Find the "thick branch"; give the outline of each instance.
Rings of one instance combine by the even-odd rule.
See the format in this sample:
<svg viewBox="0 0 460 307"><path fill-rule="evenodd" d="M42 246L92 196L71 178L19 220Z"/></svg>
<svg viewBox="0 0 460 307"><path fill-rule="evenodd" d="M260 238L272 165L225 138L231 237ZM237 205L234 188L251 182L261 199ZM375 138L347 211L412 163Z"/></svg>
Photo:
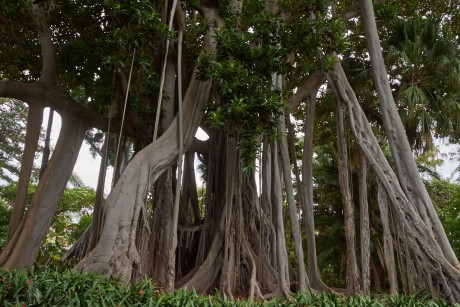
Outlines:
<svg viewBox="0 0 460 307"><path fill-rule="evenodd" d="M326 78L325 74L321 71L317 70L310 75L306 81L302 86L298 88L295 94L289 98L288 103L289 110L292 112L296 110L299 106L302 101L306 101L306 99L314 100L320 86L325 82ZM313 94L315 97L312 97Z"/></svg>
<svg viewBox="0 0 460 307"><path fill-rule="evenodd" d="M56 64L53 45L52 40L52 35L47 16L43 6L38 4L33 4L32 7L33 16L36 24L39 35L39 39L42 53L42 69L40 79L41 81L50 82L54 83L57 82L57 77Z"/></svg>
<svg viewBox="0 0 460 307"><path fill-rule="evenodd" d="M108 122L109 118L104 118L96 112L91 110L74 100L68 93L62 85L45 83L40 81L32 83L27 83L16 81L6 81L0 81L0 97L14 98L25 102L30 105L37 104L52 108L61 115L66 114L70 114L84 122L87 128L96 128L107 132ZM126 135L135 139L148 135L148 131L143 132L135 131L131 127L127 126L123 129ZM111 126L111 132L119 133L121 121L113 119Z"/></svg>

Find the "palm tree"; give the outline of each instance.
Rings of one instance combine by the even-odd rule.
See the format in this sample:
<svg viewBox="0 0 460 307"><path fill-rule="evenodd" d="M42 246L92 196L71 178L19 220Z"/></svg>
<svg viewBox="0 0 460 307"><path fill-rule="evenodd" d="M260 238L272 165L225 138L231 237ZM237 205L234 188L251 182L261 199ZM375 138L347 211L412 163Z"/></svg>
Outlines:
<svg viewBox="0 0 460 307"><path fill-rule="evenodd" d="M390 72L392 86L395 91L395 96L411 147L418 154L432 150L434 138L458 135L460 119L460 78L460 65L458 44L455 40L453 35L442 28L440 20L424 19L418 16L408 20L397 20L393 26L394 30L388 41L389 45L387 56Z"/></svg>

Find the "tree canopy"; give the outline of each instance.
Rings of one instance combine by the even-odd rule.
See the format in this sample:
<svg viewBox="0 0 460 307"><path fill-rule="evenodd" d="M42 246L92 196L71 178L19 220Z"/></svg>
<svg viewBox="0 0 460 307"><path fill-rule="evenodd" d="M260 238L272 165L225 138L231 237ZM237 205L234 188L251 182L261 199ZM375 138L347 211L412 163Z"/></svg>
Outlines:
<svg viewBox="0 0 460 307"><path fill-rule="evenodd" d="M446 182L427 188L420 175L416 159L435 152L434 139L441 137L457 143L460 115L460 69L458 35L460 6L454 1L376 1L331 1L325 0L127 1L109 0L100 1L39 0L13 2L1 1L0 34L0 98L22 100L28 109L7 108L11 113L3 128L11 138L0 141L0 166L17 172L18 180L5 245L0 255L0 266L10 270L31 266L40 256L40 247L50 236L64 245L54 234L63 231L71 218L61 212L73 212L94 195L83 189L65 190L84 138L91 143L93 152L103 156L90 224L62 258L78 262L74 268L108 275L128 284L146 276L165 289L190 288L204 294L217 290L231 298L242 296L265 298L300 292L322 291L370 294L373 290L388 289L392 294L422 292L454 302L460 302L460 265L451 242L455 220L454 201L442 201L436 189L450 188ZM62 117L61 133L50 159L43 159L38 185L30 186L33 161L39 142L44 107L49 107ZM113 189L105 199L103 193L106 165L114 165ZM199 187L194 168L203 169L204 187ZM205 142L194 137L199 126L209 135ZM14 158L21 163L20 173L12 168ZM322 278L320 273L333 274L334 278ZM29 197L30 187L36 191Z"/></svg>

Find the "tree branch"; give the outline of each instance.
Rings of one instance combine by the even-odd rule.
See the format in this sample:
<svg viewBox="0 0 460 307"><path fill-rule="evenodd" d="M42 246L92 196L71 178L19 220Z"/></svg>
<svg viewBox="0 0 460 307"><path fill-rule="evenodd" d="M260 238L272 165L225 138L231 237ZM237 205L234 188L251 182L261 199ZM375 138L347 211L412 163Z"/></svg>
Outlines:
<svg viewBox="0 0 460 307"><path fill-rule="evenodd" d="M48 23L48 19L45 12L44 7L37 4L33 4L32 9L33 15L39 35L39 39L42 53L42 70L40 78L41 81L53 82L57 82L57 78L56 63L54 53L54 49L52 41L52 36L50 27Z"/></svg>
<svg viewBox="0 0 460 307"><path fill-rule="evenodd" d="M108 128L108 117L104 117L85 106L77 102L71 97L63 86L58 84L51 84L40 81L32 83L27 83L16 81L0 81L0 97L13 98L23 101L30 105L37 104L52 108L61 115L70 114L84 122L87 128L96 128L106 132ZM151 131L135 131L132 127L126 126L124 129L125 134L129 137L136 139L148 136ZM116 120L112 122L110 131L118 133L121 125L120 121Z"/></svg>
<svg viewBox="0 0 460 307"><path fill-rule="evenodd" d="M287 100L288 107L291 112L295 111L299 106L301 102L306 100L307 98L313 94L317 95L316 94L320 86L325 83L326 77L322 71L318 70L311 74L303 85L297 89L296 93ZM316 97L309 97L315 99Z"/></svg>

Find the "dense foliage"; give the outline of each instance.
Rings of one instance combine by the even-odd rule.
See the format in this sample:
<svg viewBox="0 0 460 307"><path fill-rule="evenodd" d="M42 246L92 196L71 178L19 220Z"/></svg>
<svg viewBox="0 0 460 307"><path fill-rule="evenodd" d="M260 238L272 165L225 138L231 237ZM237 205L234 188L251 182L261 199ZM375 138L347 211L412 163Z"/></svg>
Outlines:
<svg viewBox="0 0 460 307"><path fill-rule="evenodd" d="M148 278L129 287L121 285L116 281L105 277L86 273L82 274L77 272L48 269L35 269L30 272L23 271L7 272L0 269L0 300L5 307L16 306L140 306L271 306L338 306L430 306L434 307L451 306L447 302L440 300L431 300L423 296L399 296L395 297L385 296L379 299L362 296L357 296L348 298L333 294L321 293L310 295L306 293L300 293L292 297L276 298L264 301L250 301L242 299L230 300L225 296L218 293L214 296L202 296L193 291L179 290L173 293L162 292Z"/></svg>
<svg viewBox="0 0 460 307"><path fill-rule="evenodd" d="M65 190L60 202L52 225L44 243L41 247L37 262L42 265L60 264L59 260L62 255L81 235L91 222L91 213L95 196L95 191L91 188L83 186L84 187L70 187ZM8 222L12 212L17 188L17 181L12 181L5 185L0 187L0 248L3 248L6 242L8 227ZM36 184L29 185L27 207L36 189Z"/></svg>

